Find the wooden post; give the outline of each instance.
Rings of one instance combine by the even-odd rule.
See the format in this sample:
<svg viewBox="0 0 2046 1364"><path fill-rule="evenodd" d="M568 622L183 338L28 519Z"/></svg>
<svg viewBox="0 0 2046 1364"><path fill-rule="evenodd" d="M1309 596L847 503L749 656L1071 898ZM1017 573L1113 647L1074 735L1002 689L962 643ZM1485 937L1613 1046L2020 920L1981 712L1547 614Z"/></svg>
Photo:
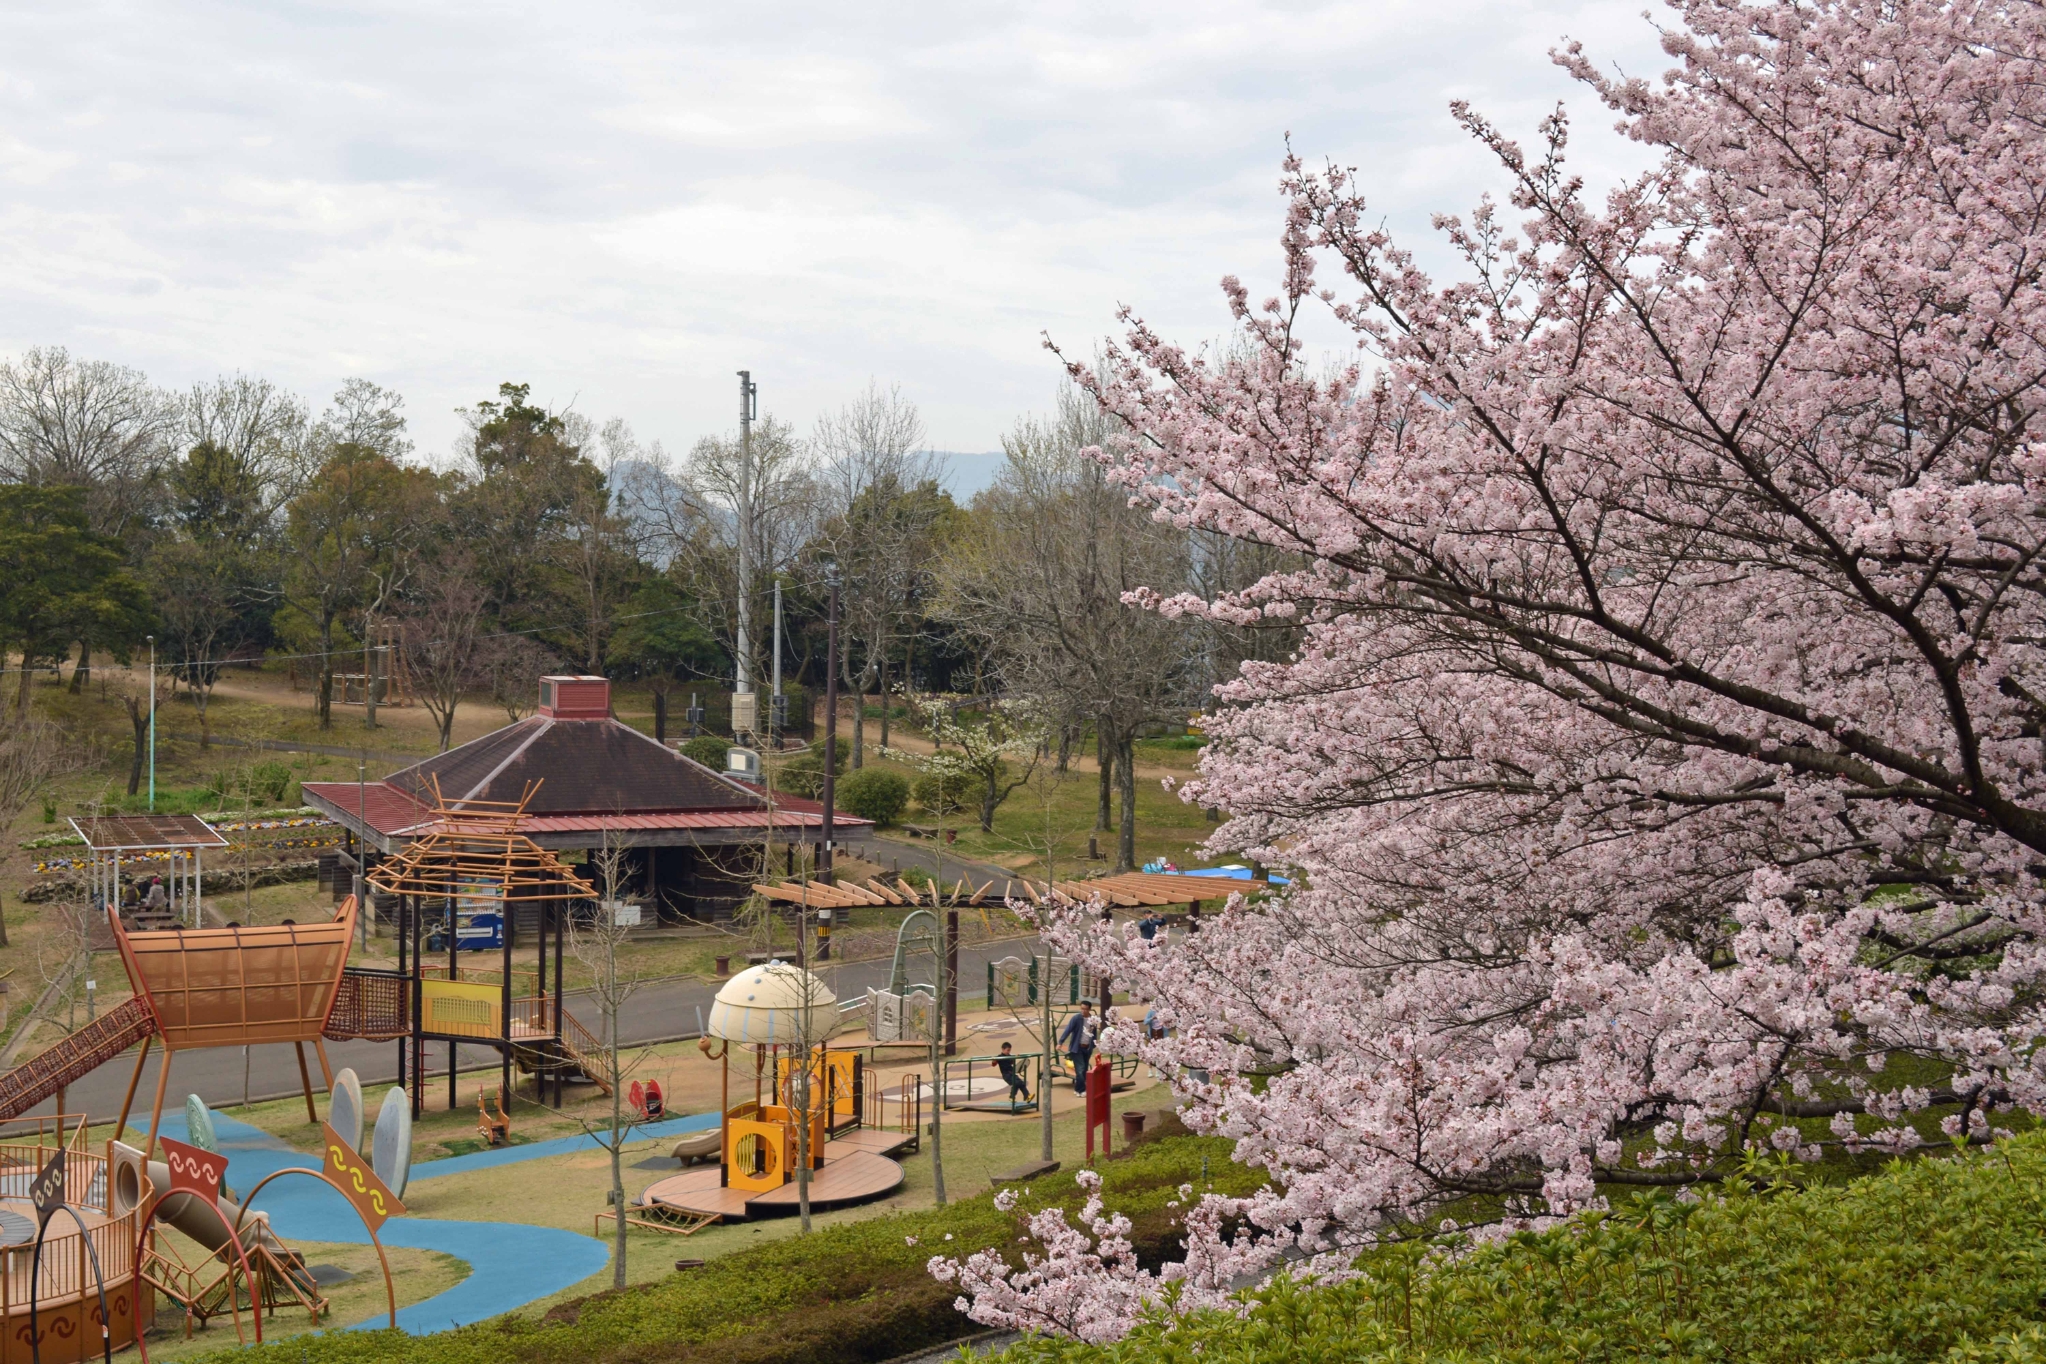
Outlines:
<svg viewBox="0 0 2046 1364"><path fill-rule="evenodd" d="M508 1106L511 1094L512 1037L514 997L512 987L513 958L512 951L514 910L508 887L501 900L500 926L502 970L501 975L501 1031L504 1043L501 1056L501 1102Z"/></svg>
<svg viewBox="0 0 2046 1364"><path fill-rule="evenodd" d="M404 990L406 967L406 951L409 934L409 916L414 897L400 894L397 903L399 920L395 932L400 977L399 988ZM402 1088L407 1088L407 1067L408 1039L401 1037L397 1043L397 1083Z"/></svg>
<svg viewBox="0 0 2046 1364"><path fill-rule="evenodd" d="M422 1115L426 1075L424 1056L423 1017L423 980L422 929L423 915L419 897L415 896L411 924L412 950L410 1038L413 1062L411 1070L414 1081L410 1093L412 1115L415 1121Z"/></svg>
<svg viewBox="0 0 2046 1364"><path fill-rule="evenodd" d="M558 1041L566 1034L563 1013L565 1006L562 996L563 978L563 959L565 955L565 925L567 910L565 902L556 902L556 949L554 957L554 986L552 1007L553 1019L553 1035ZM563 1104L565 1079L562 1068L556 1068L555 1105L557 1109Z"/></svg>
<svg viewBox="0 0 2046 1364"><path fill-rule="evenodd" d="M159 1075L153 1107L150 1127L143 1150L146 1160L153 1151L159 1128L161 1115L174 1053L166 1045L160 1060Z"/></svg>
<svg viewBox="0 0 2046 1364"><path fill-rule="evenodd" d="M452 983L459 980L459 915L458 902L451 883L447 899L445 928L449 960L448 980ZM448 1043L449 1112L459 1110L457 1043L451 1039Z"/></svg>
<svg viewBox="0 0 2046 1364"><path fill-rule="evenodd" d="M302 1090L308 1116L308 1123L316 1125L319 1120L311 1090L308 1066L303 1041L293 1043L301 1076Z"/></svg>
<svg viewBox="0 0 2046 1364"><path fill-rule="evenodd" d="M949 1056L956 1054L957 1025L959 923L957 907L947 909L945 932L945 981L943 1030L944 1036L944 1053Z"/></svg>
<svg viewBox="0 0 2046 1364"><path fill-rule="evenodd" d="M132 1108L132 1104L153 1040L153 1036L144 1036L134 1071L127 1086L115 1134L116 1139L121 1139L125 1134L126 1124Z"/></svg>

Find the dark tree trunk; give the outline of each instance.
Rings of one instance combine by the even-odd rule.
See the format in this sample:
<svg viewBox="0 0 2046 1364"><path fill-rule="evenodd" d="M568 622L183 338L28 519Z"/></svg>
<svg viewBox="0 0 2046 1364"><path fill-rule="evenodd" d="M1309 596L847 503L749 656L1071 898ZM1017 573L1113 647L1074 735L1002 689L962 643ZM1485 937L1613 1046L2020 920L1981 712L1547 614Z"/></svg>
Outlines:
<svg viewBox="0 0 2046 1364"><path fill-rule="evenodd" d="M879 737L879 747L884 749L889 746L890 736L890 700L887 682L887 656L884 648L880 655L880 666L877 676L877 686L880 702Z"/></svg>
<svg viewBox="0 0 2046 1364"><path fill-rule="evenodd" d="M667 698L665 690L656 689L653 694L654 716L654 736L658 742L665 744L667 719Z"/></svg>
<svg viewBox="0 0 2046 1364"><path fill-rule="evenodd" d="M78 660L73 672L69 690L72 695L81 694L84 683L90 678L91 672L90 649L89 641L80 640Z"/></svg>
<svg viewBox="0 0 2046 1364"><path fill-rule="evenodd" d="M148 735L148 713L146 708L133 697L124 697L123 701L128 711L134 738L134 746L127 786L127 794L132 797L138 794L143 773L145 753Z"/></svg>
<svg viewBox="0 0 2046 1364"><path fill-rule="evenodd" d="M320 686L318 705L319 726L323 731L331 728L333 681L332 634L332 621L323 621L321 633Z"/></svg>
<svg viewBox="0 0 2046 1364"><path fill-rule="evenodd" d="M1129 872L1135 868L1134 845L1136 824L1135 811L1134 740L1132 736L1122 736L1116 746L1118 786L1120 801L1120 822L1116 873Z"/></svg>
<svg viewBox="0 0 2046 1364"><path fill-rule="evenodd" d="M1098 799L1094 833L1105 832L1112 826L1112 807L1113 771L1115 751L1107 721L1097 720Z"/></svg>

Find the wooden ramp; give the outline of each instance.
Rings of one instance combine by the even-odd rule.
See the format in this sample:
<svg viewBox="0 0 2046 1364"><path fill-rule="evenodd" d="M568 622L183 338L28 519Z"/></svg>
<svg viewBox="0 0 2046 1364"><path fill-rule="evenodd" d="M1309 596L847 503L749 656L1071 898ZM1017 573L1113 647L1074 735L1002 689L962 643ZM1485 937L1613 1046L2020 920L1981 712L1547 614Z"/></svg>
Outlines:
<svg viewBox="0 0 2046 1364"><path fill-rule="evenodd" d="M800 1191L794 1180L775 1189L753 1194L720 1186L721 1170L714 1167L694 1170L660 1180L645 1190L635 1202L648 1212L688 1218L714 1218L733 1221L797 1212ZM893 1192L904 1182L903 1168L894 1161L867 1151L854 1149L831 1155L828 1145L825 1165L811 1174L810 1195L813 1211L870 1201Z"/></svg>
<svg viewBox="0 0 2046 1364"><path fill-rule="evenodd" d="M830 1139L825 1145L824 1152L828 1169L831 1161L842 1156L860 1152L891 1158L918 1144L918 1134L863 1128L850 1130Z"/></svg>

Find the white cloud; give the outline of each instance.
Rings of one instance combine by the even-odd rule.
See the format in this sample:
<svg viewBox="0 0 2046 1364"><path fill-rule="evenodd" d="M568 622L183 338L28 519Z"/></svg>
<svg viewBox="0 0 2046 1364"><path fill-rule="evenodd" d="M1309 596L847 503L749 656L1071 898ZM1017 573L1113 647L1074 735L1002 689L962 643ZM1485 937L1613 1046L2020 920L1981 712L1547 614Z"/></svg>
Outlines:
<svg viewBox="0 0 2046 1364"><path fill-rule="evenodd" d="M1597 180L1635 156L1604 132L1612 119L1546 60L1566 35L1636 72L1662 69L1651 26L1616 3L1376 3L751 6L52 4L0 13L0 350L50 342L142 367L169 385L248 368L320 398L357 373L404 391L422 450L443 450L457 426L450 410L524 379L541 400L626 419L674 447L730 423L732 370L754 370L767 408L803 424L877 375L919 400L941 447L988 449L1018 411L1044 404L1056 377L1040 335L1086 350L1124 301L1188 342L1221 333L1220 274L1270 279L1279 224L1277 165L1287 132L1303 155L1353 164L1387 220L1411 239L1497 182L1445 111L1461 95L1524 137L1557 98L1568 98L1587 139L1578 164Z"/></svg>

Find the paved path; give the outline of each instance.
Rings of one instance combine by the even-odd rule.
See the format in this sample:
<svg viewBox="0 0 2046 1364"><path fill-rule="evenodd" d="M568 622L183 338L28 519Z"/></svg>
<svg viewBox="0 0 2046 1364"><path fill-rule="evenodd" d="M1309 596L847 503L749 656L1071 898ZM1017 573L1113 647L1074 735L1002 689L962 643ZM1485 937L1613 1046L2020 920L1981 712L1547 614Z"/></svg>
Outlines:
<svg viewBox="0 0 2046 1364"><path fill-rule="evenodd" d="M697 1036L718 984L694 978L671 978L646 983L621 1010L620 1037L630 1044ZM245 1090L243 1048L222 1048L181 1054L173 1066L165 1107L167 1113L179 1109L187 1093L197 1093L214 1108L240 1104ZM71 1087L66 1095L66 1112L84 1111L109 1121L116 1116L134 1063L132 1053L107 1063ZM300 1093L297 1063L291 1046L280 1044L247 1049L246 1093L255 1101ZM353 1067L365 1086L396 1082L400 1043L328 1043L327 1051L334 1068ZM986 962L1014 954L1026 954L1036 946L1033 939L1013 939L960 948L961 1001L977 998L984 990ZM890 959L818 965L818 972L843 1001L888 984ZM134 1101L145 1129L163 1052L152 1046ZM428 1045L429 1070L440 1090L428 1088L429 1103L446 1091L446 1044ZM493 1048L462 1047L460 1053L463 1069L497 1070L500 1056ZM593 1001L571 992L568 1010L595 1033L599 1020ZM55 1112L53 1100L32 1110L31 1117ZM317 1095L321 1078L308 1048ZM929 976L927 967L909 972L912 981Z"/></svg>
<svg viewBox="0 0 2046 1364"><path fill-rule="evenodd" d="M492 1318L563 1290L603 1270L610 1262L609 1244L573 1231L520 1224L404 1217L388 1220L379 1231L385 1245L406 1246L441 1252L466 1262L472 1269L461 1281L434 1297L398 1310L398 1327L414 1334L428 1334ZM369 1243L361 1222L341 1194L309 1177L278 1180L262 1191L256 1206L269 1213L273 1227L288 1242ZM296 1152L262 1130L223 1115L215 1115L216 1134L229 1161L229 1177L238 1187L251 1187L268 1174L291 1167L317 1167L318 1156ZM352 1325L375 1328L389 1324L387 1310ZM177 1139L186 1136L181 1112L164 1124ZM451 1162L432 1162L413 1171L414 1181Z"/></svg>

